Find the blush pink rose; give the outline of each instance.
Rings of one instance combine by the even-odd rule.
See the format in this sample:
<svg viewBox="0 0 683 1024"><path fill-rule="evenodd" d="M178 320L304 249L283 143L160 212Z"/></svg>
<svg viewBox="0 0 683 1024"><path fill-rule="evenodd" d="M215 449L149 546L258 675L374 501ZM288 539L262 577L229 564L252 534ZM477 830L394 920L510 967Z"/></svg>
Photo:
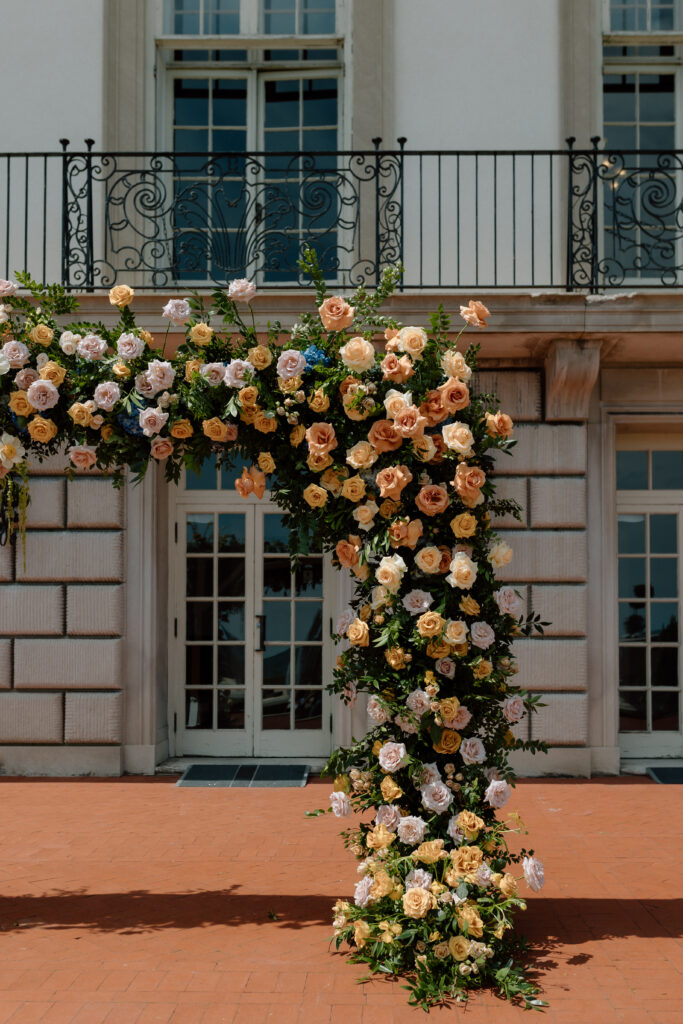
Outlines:
<svg viewBox="0 0 683 1024"><path fill-rule="evenodd" d="M169 457L172 453L174 449L173 443L170 439L166 438L155 437L152 441L150 448L150 452L152 457L160 461Z"/></svg>
<svg viewBox="0 0 683 1024"><path fill-rule="evenodd" d="M486 750L481 740L477 737L470 737L463 740L460 747L460 753L465 764L469 765L483 763L486 757Z"/></svg>
<svg viewBox="0 0 683 1024"><path fill-rule="evenodd" d="M95 448L87 445L78 445L70 447L68 451L71 462L76 468L85 470L93 467L96 463L96 452Z"/></svg>
<svg viewBox="0 0 683 1024"><path fill-rule="evenodd" d="M0 350L1 353L7 360L11 369L20 369L29 361L29 351L26 345L21 342L12 340L5 343Z"/></svg>
<svg viewBox="0 0 683 1024"><path fill-rule="evenodd" d="M27 394L28 401L33 405L35 409L41 412L54 407L59 402L59 391L51 381L38 379L31 384L28 389Z"/></svg>
<svg viewBox="0 0 683 1024"><path fill-rule="evenodd" d="M508 722L513 724L519 721L523 716L525 712L524 702L521 696L517 694L506 698L502 705L502 711L503 715Z"/></svg>
<svg viewBox="0 0 683 1024"><path fill-rule="evenodd" d="M256 293L256 287L254 283L246 278L235 279L230 282L228 289L228 297L234 301L246 302L247 303L251 302Z"/></svg>

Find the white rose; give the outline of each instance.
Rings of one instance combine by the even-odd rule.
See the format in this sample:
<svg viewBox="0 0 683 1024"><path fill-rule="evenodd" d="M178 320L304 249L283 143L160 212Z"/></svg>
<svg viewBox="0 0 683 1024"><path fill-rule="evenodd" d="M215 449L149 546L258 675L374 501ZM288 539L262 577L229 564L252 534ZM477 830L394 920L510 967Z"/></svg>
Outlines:
<svg viewBox="0 0 683 1024"><path fill-rule="evenodd" d="M401 730L405 734L416 734L418 730L414 722L409 718L397 714L394 718L394 722Z"/></svg>
<svg viewBox="0 0 683 1024"><path fill-rule="evenodd" d="M73 333L69 331L64 331L59 340L59 346L65 355L71 355L75 354L78 344L82 339L81 335Z"/></svg>
<svg viewBox="0 0 683 1024"><path fill-rule="evenodd" d="M418 845L423 841L427 826L427 823L419 817L415 816L405 816L400 818L397 830L398 838L403 842L409 845Z"/></svg>
<svg viewBox="0 0 683 1024"><path fill-rule="evenodd" d="M223 382L227 386L241 389L247 383L247 378L254 375L255 371L253 365L247 360L234 359L226 366Z"/></svg>
<svg viewBox="0 0 683 1024"><path fill-rule="evenodd" d="M333 813L337 817L343 817L348 816L351 812L351 805L350 800L347 794L342 792L332 792L330 795L330 801Z"/></svg>
<svg viewBox="0 0 683 1024"><path fill-rule="evenodd" d="M544 884L544 868L542 862L533 857L524 857L522 864L525 880L527 884L532 891L537 892L541 890Z"/></svg>
<svg viewBox="0 0 683 1024"><path fill-rule="evenodd" d="M393 804L387 804L378 806L375 821L377 825L382 824L390 831L395 832L399 823L401 816L399 807Z"/></svg>
<svg viewBox="0 0 683 1024"><path fill-rule="evenodd" d="M439 781L430 783L421 787L421 794L423 806L440 814L446 813L453 799L453 794L444 783Z"/></svg>
<svg viewBox="0 0 683 1024"><path fill-rule="evenodd" d="M148 363L147 370L147 376L159 390L167 388L171 386L175 377L175 370L169 361L153 360Z"/></svg>
<svg viewBox="0 0 683 1024"><path fill-rule="evenodd" d="M0 351L4 357L8 360L9 366L13 369L21 369L29 360L29 351L26 345L20 342L11 340L5 343Z"/></svg>
<svg viewBox="0 0 683 1024"><path fill-rule="evenodd" d="M344 635L350 625L356 618L355 612L350 608L347 607L339 616L337 622L335 632L340 635Z"/></svg>
<svg viewBox="0 0 683 1024"><path fill-rule="evenodd" d="M420 785L427 785L441 780L441 775L436 762L422 764L421 779Z"/></svg>
<svg viewBox="0 0 683 1024"><path fill-rule="evenodd" d="M356 885L354 891L354 902L356 906L363 907L367 906L370 901L370 894L374 884L374 879L372 875L366 874Z"/></svg>
<svg viewBox="0 0 683 1024"><path fill-rule="evenodd" d="M51 381L45 380L37 380L30 385L27 392L28 401L33 405L35 409L41 412L54 407L59 401L59 392L57 388Z"/></svg>
<svg viewBox="0 0 683 1024"><path fill-rule="evenodd" d="M9 361L5 356L0 353L0 375L3 375L9 372L10 368L11 369Z"/></svg>
<svg viewBox="0 0 683 1024"><path fill-rule="evenodd" d="M361 505L357 505L352 513L353 517L358 523L359 529L364 530L368 530L374 526L374 518L379 510L377 504L373 501L368 501Z"/></svg>
<svg viewBox="0 0 683 1024"><path fill-rule="evenodd" d="M376 610L384 606L387 602L389 596L389 592L385 586L378 585L373 588L371 592L370 604L372 609Z"/></svg>
<svg viewBox="0 0 683 1024"><path fill-rule="evenodd" d="M499 780L492 780L489 785L484 795L485 799L491 807L498 809L504 806L511 794L510 786L505 781Z"/></svg>
<svg viewBox="0 0 683 1024"><path fill-rule="evenodd" d="M520 695L513 695L505 700L502 705L502 711L503 715L508 722L513 724L519 721L523 716L525 712L524 702Z"/></svg>
<svg viewBox="0 0 683 1024"><path fill-rule="evenodd" d="M386 394L384 401L384 405L386 412L388 418L393 419L402 410L412 405L412 392L403 393L395 389L390 389Z"/></svg>
<svg viewBox="0 0 683 1024"><path fill-rule="evenodd" d="M147 408L140 412L139 417L139 424L143 429L144 436L150 437L158 433L162 430L168 419L169 414L155 408Z"/></svg>
<svg viewBox="0 0 683 1024"><path fill-rule="evenodd" d="M458 730L462 730L468 725L471 720L472 716L466 706L461 704L458 708L453 718L444 723L450 728Z"/></svg>
<svg viewBox="0 0 683 1024"><path fill-rule="evenodd" d="M407 752L404 744L390 741L382 746L379 752L378 758L380 766L385 772L393 772L398 770L403 767L407 760Z"/></svg>
<svg viewBox="0 0 683 1024"><path fill-rule="evenodd" d="M226 366L222 363L210 363L204 364L200 367L200 374L207 382L212 387L219 385L224 379L226 371Z"/></svg>
<svg viewBox="0 0 683 1024"><path fill-rule="evenodd" d="M367 706L367 713L374 722L381 725L388 721L390 716L384 705L377 696L374 695L369 698Z"/></svg>
<svg viewBox="0 0 683 1024"><path fill-rule="evenodd" d="M457 815L450 818L447 828L447 831L455 846L459 846L465 838L464 833L458 826Z"/></svg>
<svg viewBox="0 0 683 1024"><path fill-rule="evenodd" d="M15 294L18 289L18 285L13 281L5 279L0 279L0 297L7 297Z"/></svg>
<svg viewBox="0 0 683 1024"><path fill-rule="evenodd" d="M386 556L381 559L375 573L376 578L380 584L393 594L396 594L400 588L403 574L406 570L406 564L399 554L391 556Z"/></svg>
<svg viewBox="0 0 683 1024"><path fill-rule="evenodd" d="M445 657L437 660L435 663L435 668L437 672L447 678L454 679L456 665L453 659L449 657Z"/></svg>
<svg viewBox="0 0 683 1024"><path fill-rule="evenodd" d="M162 316L170 320L174 325L178 326L184 324L189 318L191 314L191 309L186 299L171 299L164 307L162 311Z"/></svg>
<svg viewBox="0 0 683 1024"><path fill-rule="evenodd" d="M302 374L306 367L306 361L304 356L299 350L289 349L281 353L277 362L277 372L278 376L285 380L291 379Z"/></svg>
<svg viewBox="0 0 683 1024"><path fill-rule="evenodd" d="M429 891L433 881L433 877L431 873L421 868L415 868L405 877L405 885L406 889L413 888L421 888Z"/></svg>
<svg viewBox="0 0 683 1024"><path fill-rule="evenodd" d="M423 689L416 689L411 692L406 699L406 704L409 709L420 717L428 711L430 707L431 700L428 694Z"/></svg>
<svg viewBox="0 0 683 1024"><path fill-rule="evenodd" d="M470 430L467 425L461 422L454 422L447 425L442 428L442 436L447 447L463 457L468 457L472 454L474 442L474 438Z"/></svg>
<svg viewBox="0 0 683 1024"><path fill-rule="evenodd" d="M91 362L101 360L106 352L107 342L100 337L94 334L88 334L79 341L76 347L76 351L81 358Z"/></svg>
<svg viewBox="0 0 683 1024"><path fill-rule="evenodd" d="M144 397L151 398L157 394L158 389L150 379L145 371L139 374L135 378L135 388L138 393Z"/></svg>
<svg viewBox="0 0 683 1024"><path fill-rule="evenodd" d="M252 301L256 293L256 287L254 283L246 278L232 280L229 284L228 291L229 298L233 300L248 303Z"/></svg>
<svg viewBox="0 0 683 1024"><path fill-rule="evenodd" d="M93 397L97 407L106 411L111 411L116 402L120 399L120 387L114 382L106 381L98 384L95 389Z"/></svg>
<svg viewBox="0 0 683 1024"><path fill-rule="evenodd" d="M487 650L495 640L495 633L489 624L483 621L479 621L472 624L470 628L470 635L472 644L483 650Z"/></svg>
<svg viewBox="0 0 683 1024"><path fill-rule="evenodd" d="M499 610L503 615L507 614L519 619L523 611L523 602L519 596L512 587L503 587L494 593L494 598L498 606Z"/></svg>
<svg viewBox="0 0 683 1024"><path fill-rule="evenodd" d="M144 351L145 344L142 339L131 333L125 333L120 335L117 341L117 353L120 358L125 361L129 361L140 357Z"/></svg>
<svg viewBox="0 0 683 1024"><path fill-rule="evenodd" d="M404 596L402 603L405 609L412 615L419 615L428 610L433 602L433 597L428 593L419 589L414 589Z"/></svg>
<svg viewBox="0 0 683 1024"><path fill-rule="evenodd" d="M339 356L346 367L353 371L364 372L368 370L373 366L375 359L375 353L372 343L361 337L353 337L340 349Z"/></svg>
<svg viewBox="0 0 683 1024"><path fill-rule="evenodd" d="M454 557L450 564L450 573L446 578L448 583L455 588L466 589L470 589L477 577L477 564L472 561L464 551L457 551L454 555Z"/></svg>
<svg viewBox="0 0 683 1024"><path fill-rule="evenodd" d="M470 737L462 741L459 751L465 764L475 764L484 762L486 755L485 748L481 740L477 737Z"/></svg>

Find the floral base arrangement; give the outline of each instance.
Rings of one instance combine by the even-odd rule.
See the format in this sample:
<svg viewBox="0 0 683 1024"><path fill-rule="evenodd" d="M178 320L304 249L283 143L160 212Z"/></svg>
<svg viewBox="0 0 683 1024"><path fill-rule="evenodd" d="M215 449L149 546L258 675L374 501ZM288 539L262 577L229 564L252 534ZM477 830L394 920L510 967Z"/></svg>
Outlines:
<svg viewBox="0 0 683 1024"><path fill-rule="evenodd" d="M519 885L539 891L544 869L531 850L510 851L507 838L524 830L517 816L503 816L514 780L509 751L546 749L543 744L516 739L512 729L539 701L516 686L512 640L543 628L538 616L523 617L520 596L495 578L513 552L492 530L491 515L516 512L514 502L495 500L493 460L513 450L513 424L491 395L478 394L472 385L478 347L457 348L465 328L484 329L489 311L477 300L460 309L465 325L456 338L443 310L434 315L429 329L402 325L380 311L401 273L389 267L376 293L358 289L349 301L328 294L313 251L301 261L316 287L317 310L304 314L289 332L276 322L261 332L239 312L254 298L254 285L243 279L210 296L171 300L163 311L169 322L185 327L186 340L168 360L130 311L134 290L122 284L111 290L110 301L121 313L115 329L75 319L76 301L57 286L40 286L26 275L0 283L0 523L5 539L22 531L29 486L26 459L67 448L73 469L105 468L120 485L126 472L137 482L152 462L163 463L169 482L211 457L228 460L238 451L252 463L235 485L241 495L269 493L285 512L293 560L317 543L355 577L355 596L335 627L340 652L329 688L349 706L365 692L371 728L362 738L332 755L326 771L334 777L330 811L341 818L358 811L363 819L343 832L346 846L359 863L354 895L334 905L334 940L372 970L403 979L414 1003L427 1007L488 984L531 1008L543 1005L517 961L512 931L515 912L526 907Z"/></svg>

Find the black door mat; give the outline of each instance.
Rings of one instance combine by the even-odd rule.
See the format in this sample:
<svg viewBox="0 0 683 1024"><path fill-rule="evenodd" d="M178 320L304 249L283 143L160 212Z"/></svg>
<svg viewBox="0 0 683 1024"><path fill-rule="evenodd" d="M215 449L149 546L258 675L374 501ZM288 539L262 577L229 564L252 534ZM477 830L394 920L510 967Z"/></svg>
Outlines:
<svg viewBox="0 0 683 1024"><path fill-rule="evenodd" d="M683 784L683 766L679 767L669 766L662 766L660 767L647 767L647 773L655 782L663 784Z"/></svg>
<svg viewBox="0 0 683 1024"><path fill-rule="evenodd" d="M302 787L306 785L310 766L301 764L290 765L258 764L220 764L214 765L202 763L189 766L175 785L185 787L228 787L232 788L249 787L253 788Z"/></svg>

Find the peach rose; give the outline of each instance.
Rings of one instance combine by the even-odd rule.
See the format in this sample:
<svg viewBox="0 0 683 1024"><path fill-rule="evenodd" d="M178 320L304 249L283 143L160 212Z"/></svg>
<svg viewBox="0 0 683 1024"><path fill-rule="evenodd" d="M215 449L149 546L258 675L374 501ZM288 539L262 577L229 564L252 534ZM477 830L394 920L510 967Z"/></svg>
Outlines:
<svg viewBox="0 0 683 1024"><path fill-rule="evenodd" d="M467 324L481 329L487 326L486 320L491 314L485 305L477 300L470 300L467 306L460 306L460 315Z"/></svg>
<svg viewBox="0 0 683 1024"><path fill-rule="evenodd" d="M268 347L264 345L258 345L251 348L247 354L247 359L257 371L266 369L272 362L273 357Z"/></svg>
<svg viewBox="0 0 683 1024"><path fill-rule="evenodd" d="M29 334L31 341L44 347L48 347L51 343L54 337L54 332L47 324L39 323L33 327Z"/></svg>
<svg viewBox="0 0 683 1024"><path fill-rule="evenodd" d="M477 846L464 845L451 852L451 869L445 873L445 880L448 885L455 887L463 880L472 882L476 881L477 873L483 862L483 851Z"/></svg>
<svg viewBox="0 0 683 1024"><path fill-rule="evenodd" d="M434 611L427 611L418 618L416 624L417 630L421 637L434 637L440 635L446 622L439 613Z"/></svg>
<svg viewBox="0 0 683 1024"><path fill-rule="evenodd" d="M415 557L415 563L419 570L426 574L434 574L440 572L441 558L441 553L438 547L434 546L428 546L421 549Z"/></svg>
<svg viewBox="0 0 683 1024"><path fill-rule="evenodd" d="M199 374L202 366L201 361L196 359L192 359L187 361L185 365L185 381L190 382L195 374ZM130 369L123 364L124 369L128 370L128 375L130 375Z"/></svg>
<svg viewBox="0 0 683 1024"><path fill-rule="evenodd" d="M365 497L366 491L366 485L360 476L356 475L345 480L342 485L341 492L341 496L353 502L359 502Z"/></svg>
<svg viewBox="0 0 683 1024"><path fill-rule="evenodd" d="M20 390L11 393L9 401L9 408L15 415L23 417L28 417L31 413L35 411L27 396L27 392Z"/></svg>
<svg viewBox="0 0 683 1024"><path fill-rule="evenodd" d="M412 439L412 447L415 455L421 462L431 462L437 454L437 449L432 436L423 434Z"/></svg>
<svg viewBox="0 0 683 1024"><path fill-rule="evenodd" d="M264 411L258 411L254 417L253 421L253 425L255 429L262 433L267 433L276 432L278 428L278 423L275 416L268 416Z"/></svg>
<svg viewBox="0 0 683 1024"><path fill-rule="evenodd" d="M441 358L441 366L444 372L447 377L455 377L467 383L470 379L472 375L472 371L466 362L463 354L456 350L447 350Z"/></svg>
<svg viewBox="0 0 683 1024"><path fill-rule="evenodd" d="M218 417L214 417L208 420L203 420L202 425L202 429L205 436L216 442L224 443L232 439L230 435L231 433L230 428L232 425L225 423Z"/></svg>
<svg viewBox="0 0 683 1024"><path fill-rule="evenodd" d="M341 331L347 329L352 323L355 312L355 308L351 307L343 298L336 296L327 297L318 309L321 320L325 329L329 331Z"/></svg>
<svg viewBox="0 0 683 1024"><path fill-rule="evenodd" d="M469 508L473 508L482 503L483 499L481 489L486 481L486 475L481 468L474 466L469 466L465 463L460 463L456 470L453 484L462 502Z"/></svg>
<svg viewBox="0 0 683 1024"><path fill-rule="evenodd" d="M373 404L371 399L367 399L371 403L371 407L366 407L362 404L358 406L357 401L357 397L355 392L350 392L342 398L342 407L347 417L353 421L357 422L364 421L370 414L370 409Z"/></svg>
<svg viewBox="0 0 683 1024"><path fill-rule="evenodd" d="M238 398L243 409L253 407L257 404L258 396L258 390L255 386L251 385L241 389L238 393Z"/></svg>
<svg viewBox="0 0 683 1024"><path fill-rule="evenodd" d="M497 569L502 568L512 560L513 555L513 551L506 542L502 541L492 545L489 551L489 560L492 566Z"/></svg>
<svg viewBox="0 0 683 1024"><path fill-rule="evenodd" d="M446 545L439 545L439 549L441 556L440 573L447 573L449 570L452 557L452 552L450 547Z"/></svg>
<svg viewBox="0 0 683 1024"><path fill-rule="evenodd" d="M366 530L373 526L375 517L378 511L378 507L374 501L368 501L363 504L356 507L353 512L353 516L360 528Z"/></svg>
<svg viewBox="0 0 683 1024"><path fill-rule="evenodd" d="M401 447L403 440L401 435L391 420L383 419L374 422L368 433L368 440L380 454L390 451L394 451Z"/></svg>
<svg viewBox="0 0 683 1024"><path fill-rule="evenodd" d="M444 632L444 637L447 642L452 645L459 645L465 643L467 638L467 626L465 622L460 620L448 620Z"/></svg>
<svg viewBox="0 0 683 1024"><path fill-rule="evenodd" d="M355 469L366 469L373 465L378 458L378 454L371 444L367 441L359 441L351 448L346 451L346 462Z"/></svg>
<svg viewBox="0 0 683 1024"><path fill-rule="evenodd" d="M316 451L310 451L307 457L307 466L314 472L321 472L330 466L333 461L332 456L326 453L322 455Z"/></svg>
<svg viewBox="0 0 683 1024"><path fill-rule="evenodd" d="M380 490L380 498L388 498L398 501L404 488L412 481L413 475L407 466L403 465L387 467L379 472L376 477L376 483Z"/></svg>
<svg viewBox="0 0 683 1024"><path fill-rule="evenodd" d="M312 411L316 413L323 413L329 409L330 402L329 398L323 389L316 389L307 397L308 404Z"/></svg>
<svg viewBox="0 0 683 1024"><path fill-rule="evenodd" d="M449 502L448 492L444 485L429 484L422 487L414 502L421 512L431 517L438 515L444 512L448 506Z"/></svg>
<svg viewBox="0 0 683 1024"><path fill-rule="evenodd" d="M445 420L449 414L443 403L443 397L440 391L436 390L430 390L419 407L420 414L425 418L427 426L432 427L437 425Z"/></svg>
<svg viewBox="0 0 683 1024"><path fill-rule="evenodd" d="M53 420L36 415L29 421L27 429L33 441L44 444L48 443L57 435L57 427Z"/></svg>
<svg viewBox="0 0 683 1024"><path fill-rule="evenodd" d="M329 468L323 473L320 479L320 485L322 486L336 497L340 495L343 480L348 477L349 471L345 466L338 468Z"/></svg>
<svg viewBox="0 0 683 1024"><path fill-rule="evenodd" d="M435 908L437 904L434 895L430 892L422 888L409 888L402 897L403 911L406 916L415 919L423 919L429 911Z"/></svg>
<svg viewBox="0 0 683 1024"><path fill-rule="evenodd" d="M455 537L460 538L468 538L475 535L477 527L477 520L471 513L461 513L452 519L450 525Z"/></svg>
<svg viewBox="0 0 683 1024"><path fill-rule="evenodd" d="M348 639L351 645L359 647L367 647L369 644L369 628L366 622L362 621L360 618L356 618L349 626L346 633Z"/></svg>
<svg viewBox="0 0 683 1024"><path fill-rule="evenodd" d="M513 422L510 416L504 413L499 410L496 414L486 413L486 431L489 436L507 438L512 434L513 426Z"/></svg>
<svg viewBox="0 0 683 1024"><path fill-rule="evenodd" d="M419 539L423 533L423 525L421 520L402 519L394 521L389 528L389 536L391 545L394 549L399 546L406 546L413 550L416 546Z"/></svg>
<svg viewBox="0 0 683 1024"><path fill-rule="evenodd" d="M194 434L194 429L191 423L188 419L178 419L173 424L170 429L171 436L177 439L185 439L190 437Z"/></svg>
<svg viewBox="0 0 683 1024"><path fill-rule="evenodd" d="M66 375L66 369L54 361L50 360L42 366L39 372L40 379L49 381L57 387L61 386Z"/></svg>
<svg viewBox="0 0 683 1024"><path fill-rule="evenodd" d="M457 378L449 378L444 384L440 385L438 389L442 396L442 401L445 408L451 413L457 412L468 406L470 402L469 390L466 384Z"/></svg>
<svg viewBox="0 0 683 1024"><path fill-rule="evenodd" d="M323 507L327 500L327 496L328 492L323 488L315 484L311 484L307 486L303 492L304 499L310 507L314 509Z"/></svg>
<svg viewBox="0 0 683 1024"><path fill-rule="evenodd" d="M131 304L134 297L134 290L129 286L124 284L113 287L109 292L109 300L110 304L119 308L124 308Z"/></svg>
<svg viewBox="0 0 683 1024"><path fill-rule="evenodd" d="M359 559L360 537L349 537L348 541L343 539L338 542L335 548L335 552L340 565L344 568L351 569L358 565Z"/></svg>
<svg viewBox="0 0 683 1024"><path fill-rule="evenodd" d="M160 461L169 457L172 453L174 449L172 441L167 438L156 437L151 441L150 452L151 456Z"/></svg>
<svg viewBox="0 0 683 1024"><path fill-rule="evenodd" d="M293 447L297 447L304 441L306 434L306 429L303 424L299 424L293 428L289 436L290 445Z"/></svg>
<svg viewBox="0 0 683 1024"><path fill-rule="evenodd" d="M424 349L428 341L426 333L422 328L408 326L401 329L398 334L398 349L415 360L420 360Z"/></svg>
<svg viewBox="0 0 683 1024"><path fill-rule="evenodd" d="M458 422L454 422L443 427L442 434L445 443L449 449L466 458L470 456L473 451L474 439L469 427L464 423Z"/></svg>
<svg viewBox="0 0 683 1024"><path fill-rule="evenodd" d="M456 914L459 927L463 930L466 924L468 931L468 936L479 940L483 935L483 923L475 906L471 904L463 904L456 909Z"/></svg>
<svg viewBox="0 0 683 1024"><path fill-rule="evenodd" d="M409 357L405 354L399 358L393 352L389 352L384 358L380 364L383 374L383 379L398 383L404 383L414 374L414 367Z"/></svg>
<svg viewBox="0 0 683 1024"><path fill-rule="evenodd" d="M423 434L426 424L426 420L420 413L418 407L414 405L410 405L400 410L394 417L394 427L401 436L405 438L413 438Z"/></svg>
<svg viewBox="0 0 683 1024"><path fill-rule="evenodd" d="M265 473L269 474L274 472L276 467L275 461L272 455L268 452L260 452L257 459L259 468Z"/></svg>
<svg viewBox="0 0 683 1024"><path fill-rule="evenodd" d="M364 372L370 369L374 365L375 357L375 352L371 342L362 337L358 336L350 339L340 350L339 354L342 361L347 368L357 372Z"/></svg>

